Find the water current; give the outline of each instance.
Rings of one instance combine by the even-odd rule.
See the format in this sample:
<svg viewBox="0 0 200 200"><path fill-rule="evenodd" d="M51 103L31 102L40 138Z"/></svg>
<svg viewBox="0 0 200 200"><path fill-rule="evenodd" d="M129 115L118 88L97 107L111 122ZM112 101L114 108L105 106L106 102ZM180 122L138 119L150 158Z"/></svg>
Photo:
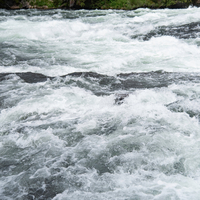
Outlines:
<svg viewBox="0 0 200 200"><path fill-rule="evenodd" d="M200 200L200 8L191 7L187 9L174 10L164 9L160 10L140 9L131 11L113 10L42 10L18 10L12 11L0 10L0 200L189 200Z"/></svg>

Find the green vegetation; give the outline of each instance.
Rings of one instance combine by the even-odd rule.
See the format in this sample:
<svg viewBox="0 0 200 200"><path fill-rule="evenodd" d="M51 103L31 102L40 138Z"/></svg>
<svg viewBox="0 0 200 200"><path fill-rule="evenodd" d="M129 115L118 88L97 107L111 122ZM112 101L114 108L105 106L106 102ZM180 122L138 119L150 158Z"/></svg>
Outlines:
<svg viewBox="0 0 200 200"><path fill-rule="evenodd" d="M57 7L61 6L63 2L62 0L54 0L53 3L54 6Z"/></svg>
<svg viewBox="0 0 200 200"><path fill-rule="evenodd" d="M70 9L68 8L77 9L121 9L128 10L135 9L140 7L157 8L184 8L189 6L190 5L195 5L195 4L197 0L0 0L0 8L11 8L12 5L18 6L21 8L63 8Z"/></svg>
<svg viewBox="0 0 200 200"><path fill-rule="evenodd" d="M70 7L70 0L65 1L59 0L54 0L54 2L58 2L60 2L56 4L54 3L54 5L62 5L67 8L74 7L72 8L77 8L96 9L123 9L128 10L135 9L140 7L157 8L164 8L169 7L173 8L174 7L183 8L193 4L195 0L191 1L193 0L76 0L72 7L71 5Z"/></svg>
<svg viewBox="0 0 200 200"><path fill-rule="evenodd" d="M48 8L50 8L54 7L53 1L47 0L30 0L29 3L31 6L35 6L39 7L48 6Z"/></svg>

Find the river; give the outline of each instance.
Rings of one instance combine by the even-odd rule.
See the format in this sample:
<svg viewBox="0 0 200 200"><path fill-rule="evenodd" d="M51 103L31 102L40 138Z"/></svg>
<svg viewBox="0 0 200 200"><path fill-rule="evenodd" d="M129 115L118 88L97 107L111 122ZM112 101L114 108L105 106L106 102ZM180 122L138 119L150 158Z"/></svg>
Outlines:
<svg viewBox="0 0 200 200"><path fill-rule="evenodd" d="M0 10L0 200L189 200L199 200L200 196L200 40L200 8L191 7L187 9L164 9L160 10L140 9L131 11L115 10L47 10Z"/></svg>

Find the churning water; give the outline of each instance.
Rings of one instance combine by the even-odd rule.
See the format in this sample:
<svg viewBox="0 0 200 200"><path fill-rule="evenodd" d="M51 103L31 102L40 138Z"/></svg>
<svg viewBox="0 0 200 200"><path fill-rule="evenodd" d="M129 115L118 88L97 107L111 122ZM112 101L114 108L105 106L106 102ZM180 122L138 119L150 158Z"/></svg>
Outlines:
<svg viewBox="0 0 200 200"><path fill-rule="evenodd" d="M22 10L14 11L0 10L0 200L7 200L154 200L200 200L200 8L190 8L180 10L158 10L140 9L133 11L99 10L88 11L84 10L75 11L57 10L42 11L36 10Z"/></svg>

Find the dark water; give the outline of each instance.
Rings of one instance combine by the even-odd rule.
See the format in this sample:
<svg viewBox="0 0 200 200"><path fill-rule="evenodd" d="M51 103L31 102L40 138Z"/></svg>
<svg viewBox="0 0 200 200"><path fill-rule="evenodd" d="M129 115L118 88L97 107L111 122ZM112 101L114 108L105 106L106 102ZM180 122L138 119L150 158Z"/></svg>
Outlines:
<svg viewBox="0 0 200 200"><path fill-rule="evenodd" d="M193 22L191 23L182 25L174 26L164 26L158 27L154 30L150 31L148 34L144 35L136 35L132 37L133 39L140 38L144 40L148 40L152 38L153 37L170 36L175 37L181 39L186 39L199 38L200 24L199 22Z"/></svg>

